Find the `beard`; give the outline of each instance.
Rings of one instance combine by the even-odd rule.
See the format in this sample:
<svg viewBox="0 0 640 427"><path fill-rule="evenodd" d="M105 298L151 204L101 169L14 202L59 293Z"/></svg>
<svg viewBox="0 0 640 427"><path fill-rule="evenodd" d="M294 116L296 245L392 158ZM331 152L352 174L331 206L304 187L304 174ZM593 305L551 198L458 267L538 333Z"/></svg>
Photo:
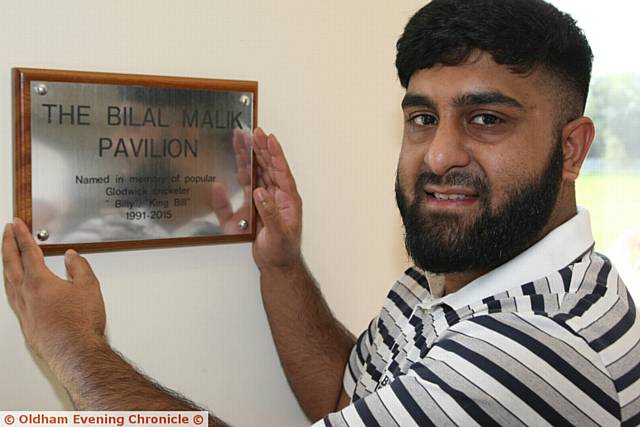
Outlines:
<svg viewBox="0 0 640 427"><path fill-rule="evenodd" d="M555 206L562 178L563 160L562 144L558 141L542 174L527 182L516 183L503 204L493 211L490 205L491 188L484 177L479 177L463 171L454 171L442 176L427 172L422 173L416 181L414 189L414 201L410 204L399 183L399 172L396 178L396 200L405 228L405 245L408 253L419 268L434 273L448 273L478 270L492 270L518 255L539 240ZM469 221L457 214L444 212L427 212L423 209L426 196L424 188L427 184L442 185L463 185L477 190L480 213L475 220Z"/></svg>

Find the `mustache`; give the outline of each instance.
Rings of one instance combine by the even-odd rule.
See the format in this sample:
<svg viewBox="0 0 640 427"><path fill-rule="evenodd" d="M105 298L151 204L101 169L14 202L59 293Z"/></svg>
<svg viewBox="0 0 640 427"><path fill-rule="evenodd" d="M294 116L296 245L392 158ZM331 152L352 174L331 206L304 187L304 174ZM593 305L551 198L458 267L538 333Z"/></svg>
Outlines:
<svg viewBox="0 0 640 427"><path fill-rule="evenodd" d="M486 194L490 192L490 187L485 178L469 173L462 171L452 171L443 175L437 175L431 172L425 171L418 176L415 185L415 194L420 194L426 185L459 186L469 187L474 190L479 194Z"/></svg>

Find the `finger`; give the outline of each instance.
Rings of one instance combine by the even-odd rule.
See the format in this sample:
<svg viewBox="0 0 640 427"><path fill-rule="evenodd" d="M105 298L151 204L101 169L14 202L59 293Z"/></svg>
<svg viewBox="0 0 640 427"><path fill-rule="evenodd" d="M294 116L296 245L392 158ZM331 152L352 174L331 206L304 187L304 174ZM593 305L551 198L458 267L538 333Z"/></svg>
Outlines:
<svg viewBox="0 0 640 427"><path fill-rule="evenodd" d="M271 168L267 145L267 135L258 127L254 133L253 141L253 148L257 164L258 164L258 173L262 175L265 186L272 186L272 180L269 175L269 171Z"/></svg>
<svg viewBox="0 0 640 427"><path fill-rule="evenodd" d="M261 127L256 127L253 134L254 138L253 139L253 145L254 149L266 149L266 138L267 138L266 134Z"/></svg>
<svg viewBox="0 0 640 427"><path fill-rule="evenodd" d="M267 155L260 152L254 151L257 167L257 174L262 177L263 181L266 186L270 186L273 185L273 181L271 177L269 172L271 168L265 159L266 159Z"/></svg>
<svg viewBox="0 0 640 427"><path fill-rule="evenodd" d="M227 193L223 185L219 183L214 183L211 187L211 206L214 213L219 221L220 225L224 225L228 221L230 220L233 215L233 210Z"/></svg>
<svg viewBox="0 0 640 427"><path fill-rule="evenodd" d="M260 167L258 167L256 171L257 183L257 187L265 187L267 186L265 180L265 174L264 170Z"/></svg>
<svg viewBox="0 0 640 427"><path fill-rule="evenodd" d="M74 250L70 249L65 252L64 259L65 266L70 279L75 284L95 284L99 282L88 261Z"/></svg>
<svg viewBox="0 0 640 427"><path fill-rule="evenodd" d="M297 189L295 181L281 146L274 135L269 135L267 143L273 171L272 176L277 186L288 193L297 195Z"/></svg>
<svg viewBox="0 0 640 427"><path fill-rule="evenodd" d="M22 281L24 274L19 252L13 231L13 227L11 224L7 224L4 229L2 241L2 255L3 273L6 292L10 299L12 299L15 293L15 289Z"/></svg>
<svg viewBox="0 0 640 427"><path fill-rule="evenodd" d="M283 228L279 212L275 205L273 197L269 192L262 188L259 188L254 191L254 200L259 216L259 220L265 228L275 231L277 235Z"/></svg>
<svg viewBox="0 0 640 427"><path fill-rule="evenodd" d="M20 252L23 268L26 273L30 272L34 272L34 273L46 268L44 261L44 257L41 248L37 245L25 223L21 219L16 218L13 225L13 229L17 243L18 248Z"/></svg>
<svg viewBox="0 0 640 427"><path fill-rule="evenodd" d="M259 152L255 152L255 156L257 165L257 171L258 175L262 178L264 185L268 187L273 185L273 180L270 174L270 170L271 168L268 163L264 160L266 156L261 156Z"/></svg>

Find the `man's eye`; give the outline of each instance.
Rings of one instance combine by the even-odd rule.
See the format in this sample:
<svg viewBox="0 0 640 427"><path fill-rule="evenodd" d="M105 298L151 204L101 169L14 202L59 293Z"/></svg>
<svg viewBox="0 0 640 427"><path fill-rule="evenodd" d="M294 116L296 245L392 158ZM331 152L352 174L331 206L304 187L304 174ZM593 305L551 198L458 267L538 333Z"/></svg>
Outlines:
<svg viewBox="0 0 640 427"><path fill-rule="evenodd" d="M437 119L434 115L428 114L416 114L418 115L411 116L409 120L411 123L420 126L429 126L437 124Z"/></svg>
<svg viewBox="0 0 640 427"><path fill-rule="evenodd" d="M471 119L471 123L483 126L491 127L499 124L503 122L503 120L495 115L491 114L478 114Z"/></svg>

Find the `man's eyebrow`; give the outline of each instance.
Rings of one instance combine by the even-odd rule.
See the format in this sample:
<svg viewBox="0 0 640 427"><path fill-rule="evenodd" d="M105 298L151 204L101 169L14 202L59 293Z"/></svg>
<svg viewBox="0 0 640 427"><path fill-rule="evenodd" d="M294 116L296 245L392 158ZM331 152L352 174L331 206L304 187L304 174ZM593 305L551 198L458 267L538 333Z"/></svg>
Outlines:
<svg viewBox="0 0 640 427"><path fill-rule="evenodd" d="M459 96L452 102L454 106L459 107L485 105L493 105L497 104L515 107L520 109L524 109L523 105L515 99L497 91L490 91L486 92L481 92L464 94Z"/></svg>
<svg viewBox="0 0 640 427"><path fill-rule="evenodd" d="M467 93L454 98L453 105L457 107L463 107L483 105L503 105L515 107L524 110L524 106L517 100L498 91L487 91L485 92ZM407 93L402 100L401 106L403 109L413 107L424 107L432 109L436 109L436 103L432 98L427 95L412 93Z"/></svg>
<svg viewBox="0 0 640 427"><path fill-rule="evenodd" d="M404 97L402 101L401 106L403 109L413 107L424 107L432 109L436 109L436 103L429 96L412 93L407 93Z"/></svg>

